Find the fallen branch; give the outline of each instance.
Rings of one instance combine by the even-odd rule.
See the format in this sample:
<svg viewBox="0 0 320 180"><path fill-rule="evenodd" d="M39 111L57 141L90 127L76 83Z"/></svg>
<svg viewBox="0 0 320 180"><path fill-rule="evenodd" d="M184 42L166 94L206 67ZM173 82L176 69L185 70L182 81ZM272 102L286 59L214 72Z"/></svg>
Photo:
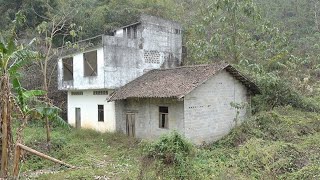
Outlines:
<svg viewBox="0 0 320 180"><path fill-rule="evenodd" d="M21 149L38 156L45 159L52 161L56 163L58 163L70 168L76 168L75 166L71 165L59 160L42 153L35 150L19 143L17 143L16 146L15 150L14 165L13 175L14 177L18 177L19 171L19 166L21 151Z"/></svg>

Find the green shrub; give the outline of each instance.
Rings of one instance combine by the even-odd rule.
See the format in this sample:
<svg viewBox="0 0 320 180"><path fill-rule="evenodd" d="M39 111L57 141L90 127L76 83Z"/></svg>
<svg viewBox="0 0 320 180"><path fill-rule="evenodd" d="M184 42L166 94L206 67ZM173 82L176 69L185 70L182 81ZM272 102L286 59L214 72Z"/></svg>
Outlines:
<svg viewBox="0 0 320 180"><path fill-rule="evenodd" d="M267 111L261 112L257 114L249 119L245 121L239 126L233 129L228 135L212 145L211 148L224 147L237 147L246 143L249 139L254 138L259 138L265 140L272 141L276 141L293 142L298 141L301 137L311 135L320 132L320 116L316 113L310 112L306 112L297 110L290 106L284 107L278 107L271 111Z"/></svg>
<svg viewBox="0 0 320 180"><path fill-rule="evenodd" d="M258 84L261 90L261 95L254 96L252 100L253 108L253 112L258 112L264 110L269 110L279 106L285 106L289 105L306 111L315 112L320 112L320 107L318 102L311 98L307 98L302 94L286 79L278 76L272 73L261 73L257 78Z"/></svg>
<svg viewBox="0 0 320 180"><path fill-rule="evenodd" d="M192 152L193 146L193 145L184 138L178 133L178 132L174 131L171 133L166 135L160 136L159 140L145 146L143 151L149 158L151 157L160 160L164 163L167 164L173 164L177 163L180 164L184 159L186 157Z"/></svg>
<svg viewBox="0 0 320 180"><path fill-rule="evenodd" d="M157 141L150 143L145 144L143 147L143 151L142 166L140 172L139 178L143 179L147 177L147 179L157 179L161 178L168 179L193 179L192 160L191 156L194 151L193 145L189 142L177 132L175 130L169 134L164 135L160 137Z"/></svg>

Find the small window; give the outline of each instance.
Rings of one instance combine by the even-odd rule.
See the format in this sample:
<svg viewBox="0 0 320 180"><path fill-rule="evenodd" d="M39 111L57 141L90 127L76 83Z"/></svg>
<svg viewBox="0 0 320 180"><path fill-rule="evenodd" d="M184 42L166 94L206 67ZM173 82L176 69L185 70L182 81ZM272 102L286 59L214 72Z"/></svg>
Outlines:
<svg viewBox="0 0 320 180"><path fill-rule="evenodd" d="M83 92L81 91L75 91L71 92L71 95L83 95Z"/></svg>
<svg viewBox="0 0 320 180"><path fill-rule="evenodd" d="M159 128L169 129L168 128L168 107L160 106L159 109Z"/></svg>
<svg viewBox="0 0 320 180"><path fill-rule="evenodd" d="M123 37L125 38L127 35L127 29L125 28L123 28Z"/></svg>
<svg viewBox="0 0 320 180"><path fill-rule="evenodd" d="M73 80L73 57L67 57L69 58L64 58L62 59L63 67L63 81L68 81Z"/></svg>
<svg viewBox="0 0 320 180"><path fill-rule="evenodd" d="M100 122L104 122L104 105L98 105L98 121Z"/></svg>
<svg viewBox="0 0 320 180"><path fill-rule="evenodd" d="M93 95L108 95L108 91L93 91Z"/></svg>
<svg viewBox="0 0 320 180"><path fill-rule="evenodd" d="M130 40L131 36L131 28L129 26L126 31L127 31L127 38L129 38Z"/></svg>
<svg viewBox="0 0 320 180"><path fill-rule="evenodd" d="M137 26L134 26L133 29L133 34L134 32L133 37L135 40L137 37Z"/></svg>
<svg viewBox="0 0 320 180"><path fill-rule="evenodd" d="M88 52L83 54L84 64L84 75L85 77L90 76L97 76L97 52L96 50L94 51Z"/></svg>

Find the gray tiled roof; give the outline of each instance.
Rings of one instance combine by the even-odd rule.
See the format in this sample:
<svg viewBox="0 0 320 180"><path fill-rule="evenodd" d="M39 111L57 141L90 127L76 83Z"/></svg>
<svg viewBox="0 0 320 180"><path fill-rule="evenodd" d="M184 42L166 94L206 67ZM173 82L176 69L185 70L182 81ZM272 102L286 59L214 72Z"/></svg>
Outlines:
<svg viewBox="0 0 320 180"><path fill-rule="evenodd" d="M226 69L230 74L240 81L254 94L256 94L260 92L259 88L251 81L244 76L242 74L229 64L224 62L220 62L213 64L205 65L189 66L185 66L169 69L156 69L152 70L132 81L115 91L109 99L109 101L112 101L130 98L181 98L188 94L194 89L222 70Z"/></svg>

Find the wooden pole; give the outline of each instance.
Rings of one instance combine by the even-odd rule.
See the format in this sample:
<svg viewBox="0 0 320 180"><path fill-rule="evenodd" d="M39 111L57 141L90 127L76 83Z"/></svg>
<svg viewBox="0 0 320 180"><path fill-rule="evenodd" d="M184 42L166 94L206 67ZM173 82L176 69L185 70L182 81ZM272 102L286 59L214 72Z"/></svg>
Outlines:
<svg viewBox="0 0 320 180"><path fill-rule="evenodd" d="M19 143L17 143L17 147L18 146L22 149L33 154L45 159L52 161L56 163L58 163L66 166L70 168L75 168L75 166L71 165L57 159L51 157L47 155L37 151L33 149Z"/></svg>
<svg viewBox="0 0 320 180"><path fill-rule="evenodd" d="M21 150L24 150L28 152L38 156L45 159L61 164L70 168L76 168L76 167L59 160L51 157L47 155L37 151L33 149L19 143L17 143L15 147L14 159L13 176L16 180L18 178L19 172L19 161L20 163Z"/></svg>

